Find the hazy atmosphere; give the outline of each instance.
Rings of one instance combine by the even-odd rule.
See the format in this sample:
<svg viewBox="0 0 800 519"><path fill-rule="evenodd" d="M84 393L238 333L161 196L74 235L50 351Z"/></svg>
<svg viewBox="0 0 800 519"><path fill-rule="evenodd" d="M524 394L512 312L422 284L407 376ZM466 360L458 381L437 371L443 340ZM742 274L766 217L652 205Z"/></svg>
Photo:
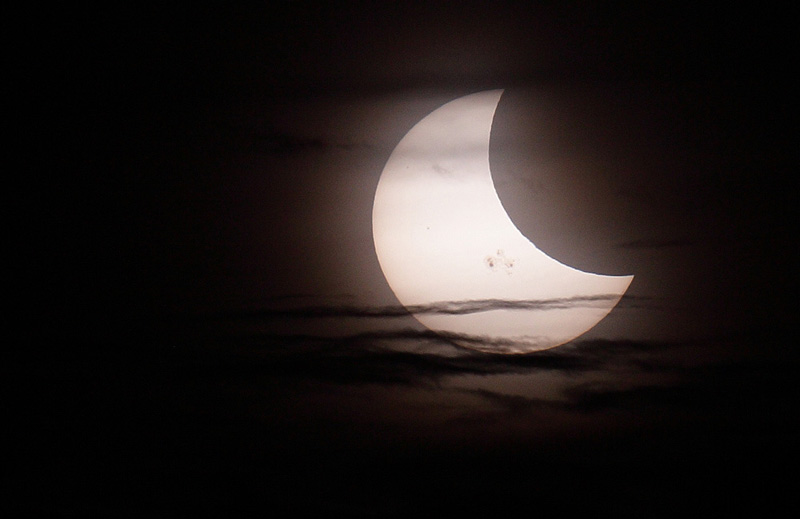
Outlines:
<svg viewBox="0 0 800 519"><path fill-rule="evenodd" d="M259 9L152 9L137 7L35 13L21 20L13 49L14 100L24 115L11 147L24 188L13 192L13 340L7 378L13 389L12 489L19 514L50 516L173 517L323 514L356 517L454 516L583 512L598 515L653 517L752 510L768 516L795 507L790 475L798 459L796 303L797 276L795 184L797 153L793 36L787 13L760 11L511 3L273 2ZM477 338L432 333L411 315L467 315L507 308L546 312L587 303L579 299L445 301L406 308L397 300L381 270L371 233L373 202L383 167L404 135L430 112L460 96L503 88L492 125L489 156L496 193L515 226L549 257L589 273L636 276L617 306L594 329L561 347L522 355L486 354L464 344Z"/></svg>

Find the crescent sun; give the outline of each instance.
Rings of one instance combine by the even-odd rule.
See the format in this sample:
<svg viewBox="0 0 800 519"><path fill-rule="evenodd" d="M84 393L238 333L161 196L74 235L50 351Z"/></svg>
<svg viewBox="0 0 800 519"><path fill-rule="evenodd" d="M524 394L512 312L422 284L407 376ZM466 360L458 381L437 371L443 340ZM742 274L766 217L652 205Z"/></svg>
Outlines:
<svg viewBox="0 0 800 519"><path fill-rule="evenodd" d="M378 184L373 205L372 225L375 250L385 278L398 299L423 326L466 347L497 353L525 353L554 347L568 342L590 330L614 308L631 283L633 276L609 276L580 271L547 256L520 232L505 211L495 189L489 163L489 141L494 114L503 90L491 90L461 97L438 108L415 125L396 146L385 165Z"/></svg>

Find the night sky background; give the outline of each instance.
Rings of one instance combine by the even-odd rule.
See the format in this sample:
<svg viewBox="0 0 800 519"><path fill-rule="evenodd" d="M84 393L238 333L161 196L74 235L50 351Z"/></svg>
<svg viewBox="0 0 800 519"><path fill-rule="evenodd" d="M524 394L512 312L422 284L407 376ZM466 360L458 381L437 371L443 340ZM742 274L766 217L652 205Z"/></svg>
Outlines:
<svg viewBox="0 0 800 519"><path fill-rule="evenodd" d="M11 136L8 149L14 183L7 206L12 230L10 323L5 379L10 390L10 488L17 514L62 517L332 516L383 517L574 513L645 517L750 511L766 517L797 508L798 445L796 179L798 160L793 16L764 5L715 9L511 3L271 2L260 8L67 8L38 11L11 21ZM637 276L619 306L591 332L560 348L521 356L490 355L464 349L425 330L400 306L383 278L372 244L371 204L381 171L394 146L417 121L446 102L475 91L505 88L495 118L489 157L499 197L519 229L550 256L584 271Z"/></svg>

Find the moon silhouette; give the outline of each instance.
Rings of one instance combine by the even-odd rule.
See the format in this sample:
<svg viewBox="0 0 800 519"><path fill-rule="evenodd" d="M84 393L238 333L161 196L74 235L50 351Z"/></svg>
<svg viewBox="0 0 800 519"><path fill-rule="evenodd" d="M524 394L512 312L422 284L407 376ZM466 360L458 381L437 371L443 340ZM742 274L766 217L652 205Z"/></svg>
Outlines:
<svg viewBox="0 0 800 519"><path fill-rule="evenodd" d="M381 268L396 297L422 325L466 347L497 353L527 353L564 344L590 330L612 310L629 286L634 276L609 276L580 271L547 256L519 231L505 211L495 189L489 163L489 140L494 113L503 91L491 90L461 97L438 108L415 125L396 146L383 169L375 195L372 218L374 245Z"/></svg>

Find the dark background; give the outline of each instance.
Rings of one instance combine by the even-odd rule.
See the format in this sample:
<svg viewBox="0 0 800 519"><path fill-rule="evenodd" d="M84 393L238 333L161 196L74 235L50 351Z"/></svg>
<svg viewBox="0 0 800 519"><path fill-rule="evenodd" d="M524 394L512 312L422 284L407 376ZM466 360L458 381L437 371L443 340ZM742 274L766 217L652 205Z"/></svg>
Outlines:
<svg viewBox="0 0 800 519"><path fill-rule="evenodd" d="M795 294L797 290L794 193L797 162L793 30L788 13L762 5L724 9L578 5L280 2L258 9L117 8L40 10L11 21L11 173L20 186L10 190L12 311L6 379L11 389L11 477L15 508L30 515L164 517L317 513L381 517L429 512L440 515L570 512L656 516L699 511L717 515L748 509L766 514L796 508L792 475L797 459ZM638 276L618 316L595 336L540 354L509 358L461 351L410 325L387 330L358 320L366 307L383 320L393 301L372 253L368 224L371 194L390 150L413 123L448 99L488 88L506 88L493 135L493 171L501 198L520 229L549 254L581 269ZM554 195L536 201L539 212L530 217L517 171L539 146L578 166L549 168ZM624 210L597 199L563 207L574 186L612 183ZM560 398L520 396L506 387L519 376L558 381ZM573 242L557 240L570 228ZM461 404L464 412L441 421ZM611 228L592 227L611 218Z"/></svg>

